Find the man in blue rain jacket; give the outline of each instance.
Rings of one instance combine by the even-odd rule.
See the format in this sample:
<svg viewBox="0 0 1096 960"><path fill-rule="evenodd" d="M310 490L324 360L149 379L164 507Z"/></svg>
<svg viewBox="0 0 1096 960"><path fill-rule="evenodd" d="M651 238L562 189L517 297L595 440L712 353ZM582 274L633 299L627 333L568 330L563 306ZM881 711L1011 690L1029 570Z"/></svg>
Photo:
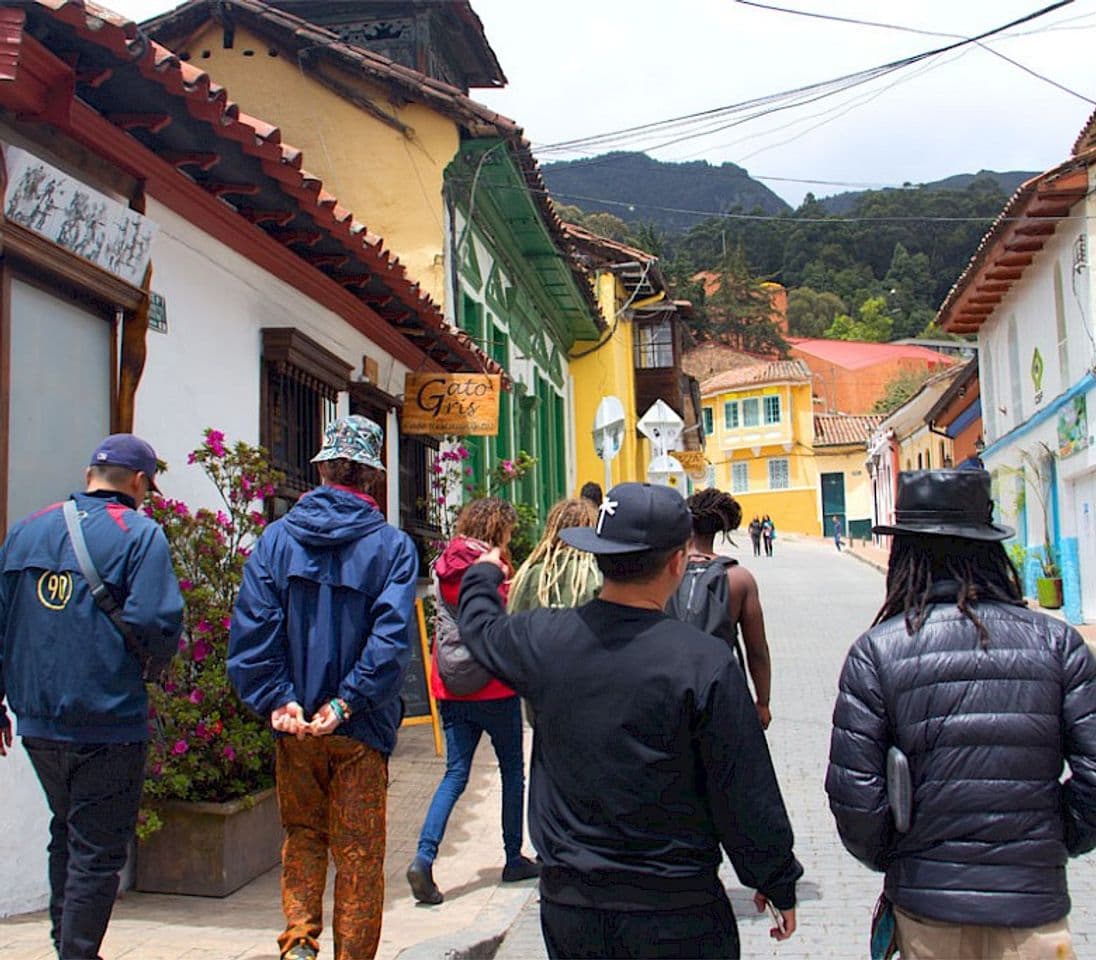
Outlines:
<svg viewBox="0 0 1096 960"><path fill-rule="evenodd" d="M18 720L18 732L47 797L51 813L49 860L51 934L60 960L96 960L110 917L129 841L133 838L143 783L148 734L148 700L141 673L146 665L153 676L164 667L176 649L182 628L182 601L165 536L158 525L136 509L154 486L158 460L150 444L130 433L107 436L92 455L85 492L73 494L88 551L99 576L119 608L129 642L96 601L77 561L60 502L44 508L13 527L0 552L0 700L6 697ZM11 747L11 725L0 703L0 757Z"/></svg>
<svg viewBox="0 0 1096 960"><path fill-rule="evenodd" d="M400 694L408 661L418 555L410 537L387 523L368 492L383 473L381 427L362 416L348 416L329 425L323 447L315 458L323 485L302 498L285 517L269 526L249 558L232 620L228 672L238 694L251 709L268 718L277 733L276 771L279 806L287 838L283 853L283 908L288 924L278 940L283 960L311 960L317 955L329 848L337 869L333 923L336 960L367 960L377 952L383 906L387 759L394 746L402 711Z"/></svg>

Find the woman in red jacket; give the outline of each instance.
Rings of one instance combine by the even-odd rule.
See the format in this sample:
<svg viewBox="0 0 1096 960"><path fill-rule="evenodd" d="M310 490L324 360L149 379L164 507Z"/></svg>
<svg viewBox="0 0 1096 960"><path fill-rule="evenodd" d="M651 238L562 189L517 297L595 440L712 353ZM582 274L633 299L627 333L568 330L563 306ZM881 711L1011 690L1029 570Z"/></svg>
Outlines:
<svg viewBox="0 0 1096 960"><path fill-rule="evenodd" d="M406 874L416 900L428 904L440 904L444 897L432 878L432 866L452 810L467 785L474 753L483 733L487 733L497 756L502 780L502 831L506 861L502 873L503 882L514 882L538 876L540 866L522 855L524 808L524 766L520 701L513 690L493 678L473 694L457 695L446 687L438 671L436 642L430 680L432 692L439 703L447 747L446 772L436 791L421 830L417 853ZM512 504L497 498L486 498L470 502L460 512L454 537L434 564L439 604L454 609L459 605L460 584L466 571L485 551L498 546L509 563L508 545L518 517ZM509 586L508 579L498 589L505 604Z"/></svg>

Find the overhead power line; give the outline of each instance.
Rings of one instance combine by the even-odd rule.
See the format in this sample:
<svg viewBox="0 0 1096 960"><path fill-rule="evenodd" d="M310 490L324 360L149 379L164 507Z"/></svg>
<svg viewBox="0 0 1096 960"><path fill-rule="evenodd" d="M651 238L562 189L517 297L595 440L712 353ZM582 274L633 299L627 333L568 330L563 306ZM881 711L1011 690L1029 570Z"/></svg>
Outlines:
<svg viewBox="0 0 1096 960"><path fill-rule="evenodd" d="M896 24L852 18L790 8L762 3L757 0L735 0L739 4L764 10L808 18L860 26L865 26L924 35L957 39L968 39L959 34L930 31ZM1028 74L1048 84L1065 93L1095 106L1096 101L1023 64L975 38L970 38L980 48ZM1072 4L1073 0L1066 0Z"/></svg>
<svg viewBox="0 0 1096 960"><path fill-rule="evenodd" d="M741 102L668 119L555 143L534 145L540 154L573 151L594 147L604 149L673 134L670 139L646 148L658 149L688 140L713 134L749 120L816 101L870 81L929 58L972 44L1038 18L1070 4L1074 0L1059 0L1051 5L970 38L959 38L953 43L871 68L825 81ZM735 120L728 118L750 111L754 113Z"/></svg>

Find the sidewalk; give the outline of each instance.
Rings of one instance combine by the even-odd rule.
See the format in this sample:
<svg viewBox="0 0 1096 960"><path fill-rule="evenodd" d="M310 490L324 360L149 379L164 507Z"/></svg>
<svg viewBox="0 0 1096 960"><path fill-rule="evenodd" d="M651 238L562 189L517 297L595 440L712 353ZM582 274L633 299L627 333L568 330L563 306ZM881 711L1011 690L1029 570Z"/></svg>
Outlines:
<svg viewBox="0 0 1096 960"><path fill-rule="evenodd" d="M440 960L445 957L487 956L535 890L535 880L507 886L499 883L503 857L500 820L501 786L494 754L486 737L477 752L468 788L455 809L435 867L435 878L447 899L437 907L420 906L411 897L404 874L417 846L418 832L436 786L444 771L444 760L435 755L431 727L424 725L404 728L390 763L385 911L378 960ZM226 899L179 897L128 892L118 900L102 953L111 960L277 960L276 936L284 924L280 908L280 872L276 868ZM50 945L48 917L43 911L0 921L0 947L25 960L56 960ZM330 932L324 932L321 955L331 957ZM531 734L526 732L526 753L530 750Z"/></svg>

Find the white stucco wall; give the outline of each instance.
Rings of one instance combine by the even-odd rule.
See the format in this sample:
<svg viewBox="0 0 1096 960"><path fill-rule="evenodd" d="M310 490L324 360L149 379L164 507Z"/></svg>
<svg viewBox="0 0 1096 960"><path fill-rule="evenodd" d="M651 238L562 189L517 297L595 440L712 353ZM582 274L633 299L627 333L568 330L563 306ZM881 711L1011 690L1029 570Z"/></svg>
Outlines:
<svg viewBox="0 0 1096 960"><path fill-rule="evenodd" d="M294 327L346 361L357 372L364 354L379 360L379 388L393 395L402 394L407 369L339 316L210 237L158 203L149 202L148 212L161 226L153 247L153 287L167 302L168 332L147 334L148 358L136 399L135 432L147 438L170 467L161 484L165 496L183 499L193 505L215 505L215 493L199 469L185 465L187 453L198 445L206 426L222 430L229 441L258 442L260 417L261 333L262 327ZM345 395L340 398L340 413L348 410Z"/></svg>
<svg viewBox="0 0 1096 960"><path fill-rule="evenodd" d="M152 199L146 213L160 225L153 247L153 289L167 301L168 333L149 332L147 361L136 399L134 431L149 440L170 468L160 484L166 496L196 505L219 506L213 487L198 468L186 465L187 452L197 446L207 425L222 430L229 441L259 442L261 328L268 326L293 326L342 358L357 372L364 354L379 361L379 388L393 395L402 394L406 368L338 316L206 234ZM45 907L48 897L46 857L49 818L42 790L19 743L8 758L0 759L0 793L7 816L0 832L0 918ZM397 443L389 445L391 472L389 492L390 519L398 523L398 476ZM338 410L347 411L347 394L341 394ZM389 430L396 428L395 418L389 417Z"/></svg>

